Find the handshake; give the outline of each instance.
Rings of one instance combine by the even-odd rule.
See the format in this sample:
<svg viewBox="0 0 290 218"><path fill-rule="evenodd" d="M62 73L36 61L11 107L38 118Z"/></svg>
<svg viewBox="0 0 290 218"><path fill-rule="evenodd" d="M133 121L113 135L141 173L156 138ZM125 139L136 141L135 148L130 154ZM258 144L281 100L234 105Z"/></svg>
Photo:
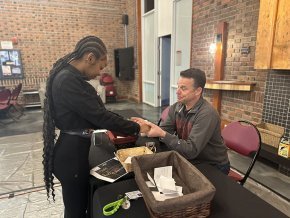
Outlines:
<svg viewBox="0 0 290 218"><path fill-rule="evenodd" d="M141 135L145 135L149 137L165 137L166 132L164 131L158 126L148 121L138 117L131 117L131 120L139 124L140 126L140 131Z"/></svg>

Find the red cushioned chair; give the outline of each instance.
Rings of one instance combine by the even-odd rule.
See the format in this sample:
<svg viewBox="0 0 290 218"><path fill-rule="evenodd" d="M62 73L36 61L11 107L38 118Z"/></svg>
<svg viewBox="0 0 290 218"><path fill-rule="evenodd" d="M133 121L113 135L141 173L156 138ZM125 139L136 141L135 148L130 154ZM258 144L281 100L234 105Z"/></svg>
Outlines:
<svg viewBox="0 0 290 218"><path fill-rule="evenodd" d="M5 89L1 91L0 92L0 111L4 111L8 109L10 105L11 91L9 89Z"/></svg>
<svg viewBox="0 0 290 218"><path fill-rule="evenodd" d="M237 121L231 123L224 127L222 131L222 136L227 147L241 155L253 158L244 176L241 175L231 169L228 176L229 176L236 181L242 185L245 183L256 161L260 151L261 147L261 137L259 131L256 126L251 123L247 121Z"/></svg>
<svg viewBox="0 0 290 218"><path fill-rule="evenodd" d="M22 88L22 83L20 83L12 90L11 95L10 103L13 104L17 104L17 100L19 95Z"/></svg>
<svg viewBox="0 0 290 218"><path fill-rule="evenodd" d="M22 83L20 83L12 90L11 95L10 103L11 107L13 107L16 111L20 112L20 117L23 113L23 108L18 104L17 100L22 88Z"/></svg>
<svg viewBox="0 0 290 218"><path fill-rule="evenodd" d="M4 115L9 115L10 104L11 92L9 89L5 89L0 91L0 113ZM0 122L1 124L3 123L1 122Z"/></svg>

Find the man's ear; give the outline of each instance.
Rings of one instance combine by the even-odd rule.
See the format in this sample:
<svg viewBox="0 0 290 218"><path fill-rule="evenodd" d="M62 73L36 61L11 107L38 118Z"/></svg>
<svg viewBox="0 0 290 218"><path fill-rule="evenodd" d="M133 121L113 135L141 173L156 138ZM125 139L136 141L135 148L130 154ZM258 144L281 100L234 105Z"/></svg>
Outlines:
<svg viewBox="0 0 290 218"><path fill-rule="evenodd" d="M95 55L91 52L90 52L87 54L86 61L88 61L88 63L93 64L95 63L96 59Z"/></svg>
<svg viewBox="0 0 290 218"><path fill-rule="evenodd" d="M204 90L200 87L199 86L196 90L196 95L201 95L202 94L202 90Z"/></svg>

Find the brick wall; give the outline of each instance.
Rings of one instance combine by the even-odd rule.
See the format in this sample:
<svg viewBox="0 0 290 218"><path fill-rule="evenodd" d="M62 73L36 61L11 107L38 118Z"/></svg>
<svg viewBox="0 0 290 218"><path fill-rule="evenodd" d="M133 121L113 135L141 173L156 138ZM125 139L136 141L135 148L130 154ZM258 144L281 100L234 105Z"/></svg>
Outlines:
<svg viewBox="0 0 290 218"><path fill-rule="evenodd" d="M107 0L94 1L90 0L71 1L67 0L59 1L53 0L49 1L39 0L25 1L15 0L13 1L0 1L0 17L1 21L0 30L0 40L7 41L14 36L18 37L19 41L15 48L20 49L25 76L24 80L0 80L1 84L11 88L22 81L24 89L37 89L40 82L45 81L52 64L60 57L71 51L78 40L87 35L97 35L107 44L109 65L103 72L111 73L115 79L116 84L119 98L129 98L138 100L138 85L139 76L137 59L136 0L123 0L119 1ZM206 72L208 80L213 78L214 67L213 58L208 52L209 46L214 40L216 29L218 22L228 22L228 27L224 79L229 80L243 80L257 83L252 92L222 91L222 100L221 117L229 121L243 119L249 120L258 123L262 120L279 125L286 125L285 121L287 102L289 91L285 96L285 90L289 90L289 71L271 71L268 77L269 70L254 70L255 49L259 7L259 0L193 0L192 46L191 66L200 68ZM135 81L120 81L115 78L113 49L125 47L124 27L121 21L122 14L128 14L129 18L128 33L128 46L134 46L135 66ZM250 47L250 54L246 55L239 52L242 47ZM205 95L208 99L212 98L212 90L206 90ZM278 98L283 98L279 105L275 102ZM270 87L281 87L278 92ZM289 124L286 129L289 136ZM280 85L282 80L284 86Z"/></svg>
<svg viewBox="0 0 290 218"><path fill-rule="evenodd" d="M259 0L193 0L192 54L191 66L199 68L205 71L208 79L212 79L214 75L214 59L209 53L209 46L214 40L217 24L220 22L228 22L228 27L226 53L224 72L224 80L240 80L244 81L255 82L256 84L253 92L229 91L222 91L222 98L221 117L229 121L234 120L244 119L258 123L262 118L263 103L267 71L258 71L253 68L254 64L256 36L258 22ZM243 47L250 47L250 54L241 54L240 49ZM212 90L206 90L205 97L212 98Z"/></svg>
<svg viewBox="0 0 290 218"><path fill-rule="evenodd" d="M16 0L0 2L0 18L1 22L0 29L0 41L6 41L15 36L19 38L19 43L13 48L20 49L24 68L25 78L22 80L2 80L1 85L11 88L20 82L23 82L23 89L38 89L40 82L45 81L49 71L52 65L56 60L72 50L76 42L84 36L89 35L95 35L103 39L108 48L108 66L104 71L115 76L114 69L114 59L113 52L115 48L124 47L124 28L121 22L122 14L127 12L127 7L129 7L129 45L135 45L135 18L135 1L131 0L123 0L119 1L109 0L81 0L77 1L65 0L61 1L53 0L49 1L39 0L26 1ZM119 96L123 97L136 96L136 93L132 94L127 94L137 90L135 82L130 82L120 83L116 81Z"/></svg>
<svg viewBox="0 0 290 218"><path fill-rule="evenodd" d="M120 98L129 98L134 100L137 101L139 100L139 92L138 88L139 86L138 79L139 81L139 76L137 60L137 26L136 5L136 0L126 0L125 7L127 10L126 12L128 16L127 34L128 38L128 47L133 46L134 48L134 55L135 77L134 81L124 81L116 80L119 88L120 93L123 93L127 96L120 96ZM123 35L125 34L124 25L123 27ZM125 47L125 38L123 44L122 48L123 47Z"/></svg>

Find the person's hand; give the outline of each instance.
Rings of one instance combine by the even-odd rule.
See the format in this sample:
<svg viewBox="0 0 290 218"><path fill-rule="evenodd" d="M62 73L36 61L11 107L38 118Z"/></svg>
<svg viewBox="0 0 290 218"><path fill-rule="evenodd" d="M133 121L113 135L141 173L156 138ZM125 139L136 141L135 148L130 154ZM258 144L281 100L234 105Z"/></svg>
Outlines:
<svg viewBox="0 0 290 218"><path fill-rule="evenodd" d="M141 123L139 123L140 127L140 133L145 133L147 136L147 134L150 130L150 126L145 122Z"/></svg>
<svg viewBox="0 0 290 218"><path fill-rule="evenodd" d="M143 122L147 121L139 117L131 117L130 120L135 122L139 124L140 123L145 123Z"/></svg>
<svg viewBox="0 0 290 218"><path fill-rule="evenodd" d="M147 136L150 137L165 137L166 133L164 130L163 130L158 126L152 123L147 121L147 123L146 121L147 125L151 128L150 129L147 133Z"/></svg>
<svg viewBox="0 0 290 218"><path fill-rule="evenodd" d="M138 117L131 117L131 120L139 124L140 126L140 133L144 133L147 134L147 133L150 129L150 127L147 123L148 121Z"/></svg>

